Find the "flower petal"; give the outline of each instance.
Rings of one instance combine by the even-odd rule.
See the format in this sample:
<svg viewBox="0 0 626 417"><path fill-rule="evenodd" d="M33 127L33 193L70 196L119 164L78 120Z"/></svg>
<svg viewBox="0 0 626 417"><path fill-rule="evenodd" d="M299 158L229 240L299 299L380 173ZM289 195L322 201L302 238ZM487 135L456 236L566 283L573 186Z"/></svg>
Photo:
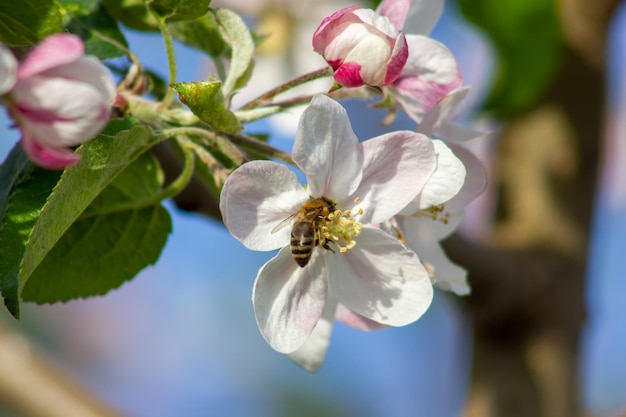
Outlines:
<svg viewBox="0 0 626 417"><path fill-rule="evenodd" d="M407 35L406 39L409 46L409 56L401 75L391 87L395 98L406 113L415 121L419 123L426 112L451 91L460 86L462 82L462 76L455 59L451 52L443 44L423 36L411 36Z"/></svg>
<svg viewBox="0 0 626 417"><path fill-rule="evenodd" d="M408 250L396 239L382 231L371 227L364 227L354 248L342 254L334 254L330 253L326 256L329 272L330 293L334 295L340 303L356 313L382 324L394 326L406 325L418 319L426 310L432 301L433 291L428 275L414 252Z"/></svg>
<svg viewBox="0 0 626 417"><path fill-rule="evenodd" d="M45 39L31 51L21 63L18 69L18 79L24 79L43 72L55 67L73 62L80 58L84 52L84 45L82 41L78 36L67 33L52 35Z"/></svg>
<svg viewBox="0 0 626 417"><path fill-rule="evenodd" d="M363 160L363 152L353 131L345 109L335 101L323 95L316 95L301 117L296 136L292 153L293 159L306 175L310 194L315 197L326 197L336 201L344 199L356 189L361 180Z"/></svg>
<svg viewBox="0 0 626 417"><path fill-rule="evenodd" d="M227 179L222 190L220 200L220 207L224 223L230 233L247 247L254 250L266 251L289 245L290 227L286 227L272 234L272 230L288 217L299 210L301 206L309 197L303 186L298 181L295 173L284 166L270 161L251 161L236 169Z"/></svg>
<svg viewBox="0 0 626 417"><path fill-rule="evenodd" d="M340 207L351 208L356 197L361 198L361 203L358 207L363 208L364 214L359 220L363 223L380 223L387 220L396 214L410 202L421 190L435 168L435 155L432 141L424 135L408 131L398 131L385 134L366 141L362 143L364 158L363 178L359 187Z"/></svg>
<svg viewBox="0 0 626 417"><path fill-rule="evenodd" d="M288 355L291 359L310 372L316 372L324 362L330 340L331 334L335 319L335 312L337 308L337 302L329 296L325 304L320 318L312 333L303 345L297 350Z"/></svg>
<svg viewBox="0 0 626 417"><path fill-rule="evenodd" d="M51 170L59 170L75 164L80 161L81 156L68 148L55 148L45 147L40 144L29 134L24 132L21 142L24 151L34 163L44 168Z"/></svg>
<svg viewBox="0 0 626 417"><path fill-rule="evenodd" d="M462 188L456 196L446 203L446 209L452 212L460 212L472 201L484 191L487 185L487 176L485 168L481 161L471 152L462 146L458 145L448 144L454 153L462 162L466 170L465 180Z"/></svg>
<svg viewBox="0 0 626 417"><path fill-rule="evenodd" d="M432 140L436 154L436 168L416 198L401 211L401 214L410 215L418 211L442 204L453 198L459 191L464 183L466 175L466 171L462 162L444 142L440 140Z"/></svg>
<svg viewBox="0 0 626 417"><path fill-rule="evenodd" d="M444 0L384 0L378 8L379 13L388 17L405 33L410 34L418 34L425 35L429 34L441 15L444 7Z"/></svg>
<svg viewBox="0 0 626 417"><path fill-rule="evenodd" d="M306 268L301 268L293 261L289 247L284 247L274 258L269 261L260 269L255 282L252 297L257 323L264 337L272 348L282 353L290 353L295 351L303 345L310 336L320 318L328 292L327 266L323 256L318 251L314 251L313 255Z"/></svg>
<svg viewBox="0 0 626 417"><path fill-rule="evenodd" d="M1 44L0 45L0 96L6 93L14 86L16 79L17 65L17 61L14 56L10 49Z"/></svg>
<svg viewBox="0 0 626 417"><path fill-rule="evenodd" d="M434 274L434 285L443 290L454 292L458 295L466 295L470 293L470 289L467 279L467 271L450 261L439 243L440 240L446 237L454 231L462 219L462 216L456 216L446 224L422 217L400 216L395 219L404 235L408 247L420 255L423 262L430 264Z"/></svg>
<svg viewBox="0 0 626 417"><path fill-rule="evenodd" d="M389 327L369 319L354 312L344 306L345 305L340 304L337 306L336 319L349 326L359 330L367 331L385 328Z"/></svg>
<svg viewBox="0 0 626 417"><path fill-rule="evenodd" d="M312 40L314 49L318 54L324 55L326 47L330 41L332 39L336 36L336 32L332 30L339 21L343 21L344 15L352 11L361 8L358 6L349 6L335 12L331 15L323 19L319 27L315 31ZM347 16L348 20L346 20L355 22L359 20L355 16Z"/></svg>

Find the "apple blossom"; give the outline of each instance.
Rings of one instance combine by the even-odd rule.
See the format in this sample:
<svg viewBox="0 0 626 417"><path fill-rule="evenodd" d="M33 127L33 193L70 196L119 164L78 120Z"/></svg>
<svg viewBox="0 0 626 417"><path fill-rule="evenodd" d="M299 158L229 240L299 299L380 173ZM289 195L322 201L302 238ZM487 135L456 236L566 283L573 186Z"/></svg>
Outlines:
<svg viewBox="0 0 626 417"><path fill-rule="evenodd" d="M336 82L347 87L356 87L364 85L377 86L386 85L396 80L407 60L408 52L408 47L403 34L390 20L372 10L355 6L342 9L324 19L313 35L313 44L314 50L322 55L333 69Z"/></svg>
<svg viewBox="0 0 626 417"><path fill-rule="evenodd" d="M427 36L443 10L443 0L384 0L376 11L354 7L345 8L324 19L312 37L314 50L322 55L334 70L335 82L346 87L356 87L364 85L381 87L394 104L400 107L418 124L425 113L449 92L461 85L462 77L456 61L448 48Z"/></svg>
<svg viewBox="0 0 626 417"><path fill-rule="evenodd" d="M6 97L9 114L13 117L22 132L21 142L25 152L36 164L49 169L60 169L80 161L80 156L72 151L71 147L82 143L90 139L102 130L108 121L111 106L115 97L115 86L108 71L96 57L84 56L84 46L80 38L71 34L64 33L48 37L33 49L17 67L16 78Z"/></svg>
<svg viewBox="0 0 626 417"><path fill-rule="evenodd" d="M459 216L451 217L447 207L447 202L454 201L466 182L466 170L463 163L442 140L432 140L435 150L437 163L436 168L415 198L393 219L382 223L380 227L391 236L400 238L407 247L415 252L426 266L432 283L443 289L452 290L458 294L466 294L470 291L466 281L465 270L451 263L445 255L439 243L442 238L446 236L431 232L431 228L444 227L451 231L458 222ZM311 335L299 349L289 355L291 359L309 371L316 371L323 363L335 320L357 329L367 331L387 327L385 324L362 315L336 300L331 305L325 306L321 317ZM420 234L417 230L424 230L425 234ZM444 213L444 202L447 209ZM473 181L467 181L468 186Z"/></svg>
<svg viewBox="0 0 626 417"><path fill-rule="evenodd" d="M370 225L387 221L409 203L419 193L434 169L435 159L432 141L420 133L404 131L390 133L359 143L353 132L345 110L335 101L321 95L315 96L300 120L292 153L295 163L304 173L309 184L305 187L299 183L295 173L283 165L270 161L254 161L244 164L229 176L222 191L220 205L224 223L231 234L250 249L267 251L283 248L259 270L253 289L253 304L258 325L267 342L278 352L290 353L299 349L310 336L323 314L335 300L358 314L382 324L394 326L405 325L419 319L432 300L432 286L426 271L415 254L404 247L397 239ZM294 261L290 245L290 229L278 227L285 219L300 211L307 202L320 199L333 203L333 216L317 217L314 226L316 241L309 262L303 267Z"/></svg>
<svg viewBox="0 0 626 417"><path fill-rule="evenodd" d="M462 75L454 57L447 47L427 36L438 19L443 9L444 0L384 0L378 7L377 12L387 17L400 29L405 33L409 51L409 57L399 77L390 85L385 88L385 92L410 118L419 123L424 115L428 111L444 96L462 84Z"/></svg>

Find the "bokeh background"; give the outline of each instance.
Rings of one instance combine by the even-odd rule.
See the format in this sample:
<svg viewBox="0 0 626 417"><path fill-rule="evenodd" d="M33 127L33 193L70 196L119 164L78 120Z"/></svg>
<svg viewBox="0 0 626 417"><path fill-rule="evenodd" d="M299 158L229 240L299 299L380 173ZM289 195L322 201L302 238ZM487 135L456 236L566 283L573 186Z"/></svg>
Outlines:
<svg viewBox="0 0 626 417"><path fill-rule="evenodd" d="M168 202L173 219L173 231L157 265L141 272L135 279L103 297L42 306L26 304L19 323L0 308L1 337L17 339L25 349L32 349L122 415L135 417L202 416L298 417L321 416L455 417L465 415L471 376L472 326L464 306L451 294L438 292L431 308L419 321L409 326L364 333L338 324L334 330L326 362L319 372L311 375L268 346L257 329L250 299L256 271L273 254L250 252L232 238L220 223L197 214L183 212ZM613 416L626 410L626 304L622 301L626 288L626 142L626 6L622 3L612 19L608 46L606 126L598 140L604 142L603 168L597 197L586 294L587 318L582 337L580 386L582 401L590 415ZM470 145L489 168L500 126L491 119L474 119L487 95L494 72L494 51L487 38L463 19L454 0L447 2L444 14L431 36L449 46L459 61L467 85L473 86L464 119L495 131L489 138ZM146 67L166 76L166 57L160 36L125 30L130 46ZM468 239L478 239L488 229L495 208L492 188L469 208L462 231ZM364 139L381 133L383 113L353 102L346 104L357 136ZM247 131L272 132L272 145L289 151L298 113L289 116L253 124ZM201 54L177 43L180 82L204 79L210 67ZM18 138L5 114L0 114L0 154L5 155ZM266 70L259 64L262 89L299 68L278 70L270 57ZM307 45L312 61L297 61L310 71L324 65ZM301 38L309 39L319 20L302 23ZM389 129L414 128L409 121L401 117ZM321 13L329 12L340 7L320 3ZM0 403L0 417L15 416ZM250 11L250 25L257 24Z"/></svg>

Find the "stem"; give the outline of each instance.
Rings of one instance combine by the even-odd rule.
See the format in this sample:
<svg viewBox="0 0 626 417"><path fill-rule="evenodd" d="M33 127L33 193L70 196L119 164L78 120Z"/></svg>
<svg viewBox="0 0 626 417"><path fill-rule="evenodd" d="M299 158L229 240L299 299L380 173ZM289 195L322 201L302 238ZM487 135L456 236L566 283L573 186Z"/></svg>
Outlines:
<svg viewBox="0 0 626 417"><path fill-rule="evenodd" d="M177 71L174 47L172 37L166 25L165 18L159 15L152 10L146 1L145 5L156 20L158 24L164 40L168 60L169 74L169 83L170 85L177 82ZM168 108L173 100L174 98L174 91L170 86L161 104L161 108Z"/></svg>
<svg viewBox="0 0 626 417"><path fill-rule="evenodd" d="M265 93L241 107L242 110L253 108L266 104L272 100L276 95L307 82L323 77L332 75L333 71L331 67L326 67L301 76L300 76Z"/></svg>
<svg viewBox="0 0 626 417"><path fill-rule="evenodd" d="M182 149L184 158L184 166L182 171L179 176L166 187L159 192L141 201L128 202L106 207L101 210L90 212L81 218L87 218L95 216L102 216L117 212L133 210L138 210L159 204L162 201L178 194L187 184L193 174L195 163L195 159L191 149L180 141L179 144Z"/></svg>
<svg viewBox="0 0 626 417"><path fill-rule="evenodd" d="M225 136L232 143L252 151L268 157L269 158L275 158L294 166L296 166L290 155L267 144L253 137L245 135L235 135L223 133L219 134Z"/></svg>

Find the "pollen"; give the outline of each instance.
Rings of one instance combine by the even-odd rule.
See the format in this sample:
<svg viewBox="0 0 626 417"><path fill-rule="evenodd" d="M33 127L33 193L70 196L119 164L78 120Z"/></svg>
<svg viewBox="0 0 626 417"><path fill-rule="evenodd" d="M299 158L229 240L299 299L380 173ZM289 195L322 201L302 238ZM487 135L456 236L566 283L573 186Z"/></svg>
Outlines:
<svg viewBox="0 0 626 417"><path fill-rule="evenodd" d="M355 216L362 216L364 212L362 208L358 208L355 215L353 210L348 209L344 210L336 210L328 215L324 220L320 221L319 229L319 245L327 249L332 250L328 245L331 243L339 249L339 253L344 253L355 247L356 243L355 237L359 235L363 224L356 220ZM361 202L358 197L355 201Z"/></svg>

